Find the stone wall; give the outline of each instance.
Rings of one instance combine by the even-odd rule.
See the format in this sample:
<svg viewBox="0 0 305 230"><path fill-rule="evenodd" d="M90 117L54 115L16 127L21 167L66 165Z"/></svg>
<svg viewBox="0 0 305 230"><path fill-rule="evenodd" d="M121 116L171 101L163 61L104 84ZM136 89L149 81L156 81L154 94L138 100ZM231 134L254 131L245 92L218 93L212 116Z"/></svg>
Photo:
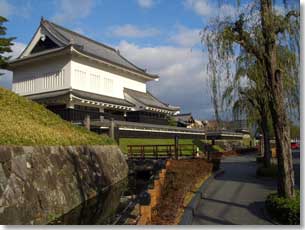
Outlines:
<svg viewBox="0 0 305 230"><path fill-rule="evenodd" d="M114 184L128 176L128 166L123 155L117 146L100 146L58 147L14 147L0 146L0 224L45 224L67 212L79 205L86 200L95 196L102 188Z"/></svg>

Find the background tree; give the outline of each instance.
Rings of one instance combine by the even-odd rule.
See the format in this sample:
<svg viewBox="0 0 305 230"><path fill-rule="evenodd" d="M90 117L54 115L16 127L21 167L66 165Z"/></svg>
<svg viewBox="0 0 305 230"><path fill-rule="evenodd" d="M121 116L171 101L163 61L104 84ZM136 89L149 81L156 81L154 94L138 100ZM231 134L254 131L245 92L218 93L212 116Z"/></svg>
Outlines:
<svg viewBox="0 0 305 230"><path fill-rule="evenodd" d="M208 25L205 31L212 31L215 36L214 42L218 44L219 50L219 58L223 60L228 60L228 57L232 56L241 51L253 56L262 68L264 84L268 95L268 102L272 120L276 141L277 156L279 169L278 186L278 195L290 198L294 196L294 176L291 151L290 146L290 132L289 121L285 105L285 99L283 73L278 63L278 59L277 44L286 40L287 43L293 43L293 38L298 44L298 39L295 35L298 30L299 20L298 22L299 13L295 10L291 10L284 14L279 14L274 10L274 0L259 0L252 3L250 7L242 9L235 18L223 20L215 24Z"/></svg>
<svg viewBox="0 0 305 230"><path fill-rule="evenodd" d="M6 21L7 23L7 19L1 16L0 17L0 67L1 69L5 69L8 61L11 57L4 54L12 52L11 46L13 45L12 41L16 38L12 37L8 38L5 37L7 28L3 25Z"/></svg>

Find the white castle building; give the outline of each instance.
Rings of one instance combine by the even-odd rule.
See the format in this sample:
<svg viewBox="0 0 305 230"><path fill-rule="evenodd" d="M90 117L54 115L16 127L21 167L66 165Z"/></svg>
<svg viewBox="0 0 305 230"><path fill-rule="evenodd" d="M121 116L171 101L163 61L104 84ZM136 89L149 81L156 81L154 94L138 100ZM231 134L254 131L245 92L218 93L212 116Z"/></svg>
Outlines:
<svg viewBox="0 0 305 230"><path fill-rule="evenodd" d="M133 64L125 58L115 49L55 24L42 18L39 26L29 44L18 58L10 62L9 69L13 71L13 91L45 105L49 109L68 121L82 121L87 114L93 119L107 119L112 118L120 120L161 124L166 124L169 116L179 113L179 107L172 106L162 102L147 91L146 83L160 77L149 73Z"/></svg>

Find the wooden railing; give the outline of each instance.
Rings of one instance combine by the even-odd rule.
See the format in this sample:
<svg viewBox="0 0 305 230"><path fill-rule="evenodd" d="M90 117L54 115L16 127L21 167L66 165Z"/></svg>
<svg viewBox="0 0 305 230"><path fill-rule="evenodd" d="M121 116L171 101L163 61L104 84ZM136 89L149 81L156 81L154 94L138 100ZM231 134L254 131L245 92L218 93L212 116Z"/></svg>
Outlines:
<svg viewBox="0 0 305 230"><path fill-rule="evenodd" d="M170 144L172 145L127 145L128 151L128 158L143 158L141 159L150 158L158 159L161 158L169 158L181 156L190 156L194 158L196 155L197 151L197 147L193 144L179 144L177 148L177 150L175 144Z"/></svg>

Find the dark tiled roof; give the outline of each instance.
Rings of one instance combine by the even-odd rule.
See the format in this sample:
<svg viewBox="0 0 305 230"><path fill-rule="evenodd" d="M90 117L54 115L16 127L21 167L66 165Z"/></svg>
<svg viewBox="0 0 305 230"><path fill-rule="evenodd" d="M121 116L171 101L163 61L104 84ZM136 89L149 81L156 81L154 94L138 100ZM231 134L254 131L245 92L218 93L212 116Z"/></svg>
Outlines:
<svg viewBox="0 0 305 230"><path fill-rule="evenodd" d="M115 104L132 107L136 106L135 105L129 102L124 99L117 98L101 95L78 90L73 89L72 91L72 95L83 99L92 100L100 102Z"/></svg>
<svg viewBox="0 0 305 230"><path fill-rule="evenodd" d="M96 94L83 91L74 89L73 90L69 89L64 89L66 90L61 90L43 93L38 94L28 95L26 97L33 100L41 100L49 98L56 98L70 95L71 94L81 99L96 101L102 103L107 103L124 106L133 107L134 107L134 105L126 100L112 97L101 95Z"/></svg>
<svg viewBox="0 0 305 230"><path fill-rule="evenodd" d="M179 109L179 107L174 107L166 104L162 102L156 98L150 93L149 92L145 93L129 89L125 88L124 87L124 92L131 97L142 104L143 104L146 106L161 109L173 111L178 111Z"/></svg>
<svg viewBox="0 0 305 230"><path fill-rule="evenodd" d="M52 22L46 20L42 20L41 25L48 31L58 40L64 45L75 45L80 48L84 52L108 61L115 64L119 65L146 75L152 78L158 78L158 76L147 73L145 70L138 67L129 61L121 55L118 51L113 48L106 45L93 40L89 38L75 32L67 29Z"/></svg>
<svg viewBox="0 0 305 230"><path fill-rule="evenodd" d="M183 114L180 114L174 115L174 119L177 121L188 123L190 122L194 122L194 120L191 113L187 113Z"/></svg>

